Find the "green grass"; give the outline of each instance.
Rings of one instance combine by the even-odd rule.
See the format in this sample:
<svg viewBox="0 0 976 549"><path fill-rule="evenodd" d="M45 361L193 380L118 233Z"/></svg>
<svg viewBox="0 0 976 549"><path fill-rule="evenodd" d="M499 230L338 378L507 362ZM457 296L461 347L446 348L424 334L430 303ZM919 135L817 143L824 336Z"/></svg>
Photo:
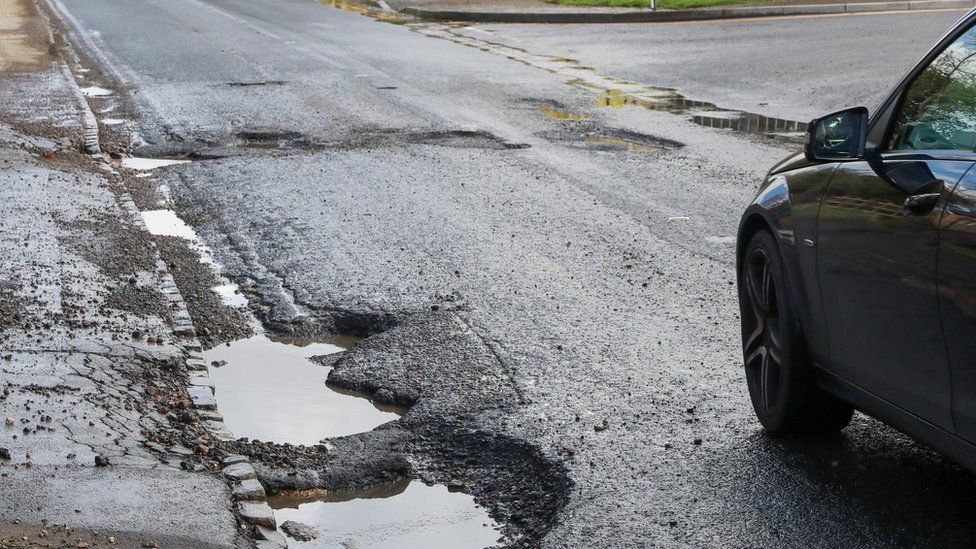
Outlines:
<svg viewBox="0 0 976 549"><path fill-rule="evenodd" d="M756 0L656 0L656 7L663 9L681 9L707 7L740 3L754 3ZM546 0L551 3L558 4L596 6L623 7L648 7L648 0Z"/></svg>

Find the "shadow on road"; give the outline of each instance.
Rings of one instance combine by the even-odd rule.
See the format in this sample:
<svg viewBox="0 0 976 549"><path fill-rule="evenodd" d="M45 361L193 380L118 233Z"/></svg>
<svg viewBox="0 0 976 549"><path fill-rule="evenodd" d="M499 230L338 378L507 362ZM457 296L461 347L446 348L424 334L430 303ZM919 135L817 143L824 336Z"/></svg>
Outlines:
<svg viewBox="0 0 976 549"><path fill-rule="evenodd" d="M740 469L755 475L736 479L752 489L741 490L749 495L751 511L767 518L779 509L785 510L782 533L784 538L818 546L834 546L834 541L862 539L866 546L970 547L976 536L976 483L973 475L947 458L876 420L858 415L852 425L838 435L818 437L774 438L760 431L748 438L744 452L755 461L754 466ZM805 509L806 513L798 516L796 511Z"/></svg>

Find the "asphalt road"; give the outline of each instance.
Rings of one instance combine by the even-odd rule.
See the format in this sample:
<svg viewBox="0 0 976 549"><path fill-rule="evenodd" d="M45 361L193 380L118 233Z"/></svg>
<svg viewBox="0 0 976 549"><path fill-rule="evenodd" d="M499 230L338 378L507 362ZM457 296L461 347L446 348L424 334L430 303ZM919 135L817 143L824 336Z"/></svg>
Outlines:
<svg viewBox="0 0 976 549"><path fill-rule="evenodd" d="M451 28L392 25L307 0L207 0L126 2L63 0L65 16L88 47L131 92L133 147L145 153L192 152L223 157L168 169L163 177L232 276L279 282L290 302L309 310L402 314L450 307L489 345L520 396L512 406L477 414L478 427L524 439L564 465L575 487L542 544L548 547L730 546L871 547L963 545L974 539L972 475L874 420L859 417L840 437L778 441L765 435L752 417L740 365L731 239L739 216L767 166L792 149L782 141L699 127L682 115L635 106L599 107L595 82L624 79L627 93L653 93L639 86L674 86L697 98L795 119L878 96L959 13L881 15L656 26L563 27L531 26ZM633 151L595 138L628 138ZM555 111L590 116L584 121L568 119Z"/></svg>
<svg viewBox="0 0 976 549"><path fill-rule="evenodd" d="M690 98L714 102L721 106L803 121L834 110L862 104L872 110L916 61L964 11L949 10L906 13L781 18L646 25L486 25L481 30L495 33L494 39L555 55L571 57L617 76L649 84L674 87Z"/></svg>

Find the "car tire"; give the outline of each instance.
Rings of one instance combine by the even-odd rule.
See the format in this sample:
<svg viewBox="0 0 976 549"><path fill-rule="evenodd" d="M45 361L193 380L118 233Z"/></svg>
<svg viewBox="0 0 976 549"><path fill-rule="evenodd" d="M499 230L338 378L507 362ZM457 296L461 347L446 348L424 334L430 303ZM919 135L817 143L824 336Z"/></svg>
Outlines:
<svg viewBox="0 0 976 549"><path fill-rule="evenodd" d="M760 423L771 434L834 432L845 427L851 420L853 407L825 392L816 385L811 364L797 312L796 301L787 276L783 259L773 235L769 231L761 230L752 236L745 249L739 275L739 293L744 361L750 397Z"/></svg>

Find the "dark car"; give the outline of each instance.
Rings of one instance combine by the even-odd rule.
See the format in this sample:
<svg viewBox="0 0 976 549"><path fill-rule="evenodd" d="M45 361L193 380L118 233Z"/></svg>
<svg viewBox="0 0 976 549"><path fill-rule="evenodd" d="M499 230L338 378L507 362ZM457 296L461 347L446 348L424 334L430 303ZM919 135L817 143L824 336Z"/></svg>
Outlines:
<svg viewBox="0 0 976 549"><path fill-rule="evenodd" d="M871 116L862 106L817 118L808 125L805 150L775 165L741 220L738 236L737 259L743 345L748 388L759 421L771 433L833 431L848 424L854 408L876 416L971 467L976 465L976 159L976 9L959 21L918 63Z"/></svg>

